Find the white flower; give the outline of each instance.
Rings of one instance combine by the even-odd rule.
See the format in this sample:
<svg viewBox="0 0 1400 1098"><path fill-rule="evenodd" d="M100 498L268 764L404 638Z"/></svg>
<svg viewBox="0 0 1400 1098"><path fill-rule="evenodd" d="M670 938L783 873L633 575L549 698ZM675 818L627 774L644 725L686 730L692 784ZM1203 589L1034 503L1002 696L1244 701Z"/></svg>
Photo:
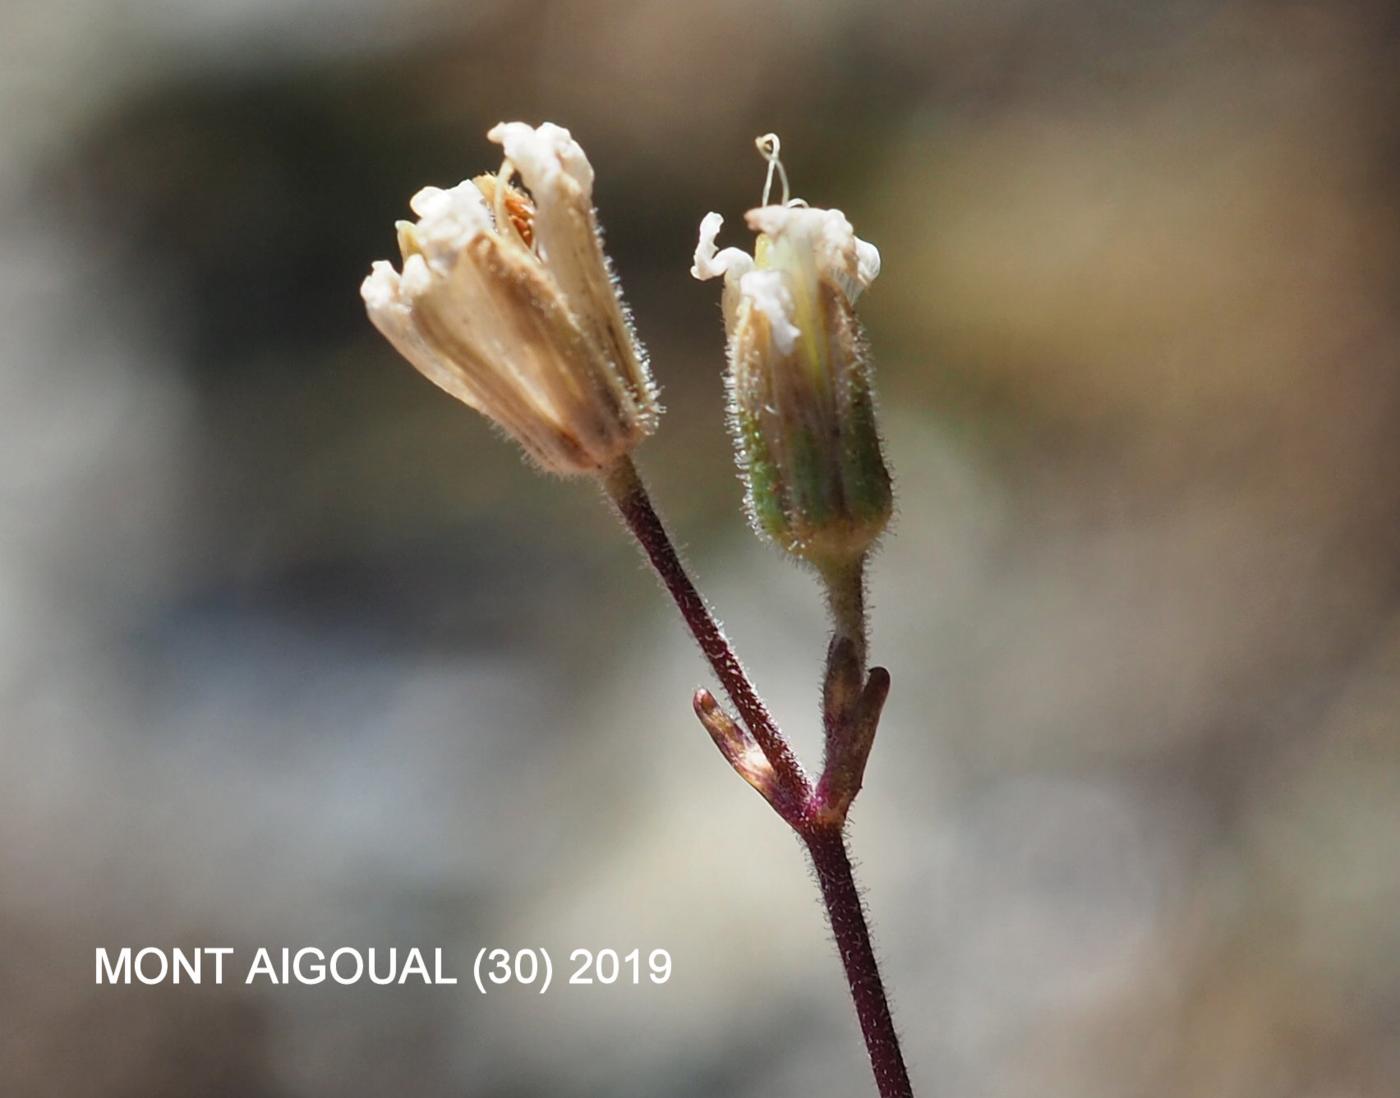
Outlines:
<svg viewBox="0 0 1400 1098"><path fill-rule="evenodd" d="M853 303L880 272L878 249L857 238L843 213L784 201L748 211L745 222L758 235L753 255L733 247L717 250L716 239L724 220L714 212L703 218L691 273L698 279L724 278L723 309L728 340L730 418L751 520L787 551L825 568L865 552L887 523L892 505L890 479L882 458L874 411L871 370ZM759 148L776 165L776 142Z"/></svg>
<svg viewBox="0 0 1400 1098"><path fill-rule="evenodd" d="M798 301L815 305L819 280L825 279L838 286L851 306L880 273L880 256L877 247L856 237L849 222L840 210L815 209L804 205L766 205L747 212L747 226L760 235L755 256L733 247L717 251L715 242L724 220L720 213L710 212L702 219L691 274L700 281L724 276L726 325L733 325L739 302L747 297L762 313L787 351L806 320L808 328L818 328L816 316L797 316Z"/></svg>
<svg viewBox="0 0 1400 1098"><path fill-rule="evenodd" d="M499 424L541 467L563 474L596 473L616 462L654 429L659 412L655 388L603 252L592 203L593 171L585 155L566 129L547 123L537 128L519 122L497 124L487 136L504 147L505 161L499 174L462 182L452 189L424 188L409 203L418 221L398 223L402 272L381 259L360 288L371 320L405 358L434 383ZM529 191L528 197L508 184L515 172Z"/></svg>

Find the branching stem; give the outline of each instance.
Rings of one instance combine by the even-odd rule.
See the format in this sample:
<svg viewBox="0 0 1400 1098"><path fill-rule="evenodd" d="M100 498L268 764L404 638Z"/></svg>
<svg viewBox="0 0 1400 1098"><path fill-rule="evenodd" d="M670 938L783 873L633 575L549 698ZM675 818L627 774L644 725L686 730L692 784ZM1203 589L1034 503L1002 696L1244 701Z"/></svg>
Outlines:
<svg viewBox="0 0 1400 1098"><path fill-rule="evenodd" d="M630 459L624 457L604 475L604 486L611 502L642 548L679 609L689 629L746 726L773 767L778 780L784 818L796 826L812 790L803 769L754 688L715 617L689 577Z"/></svg>
<svg viewBox="0 0 1400 1098"><path fill-rule="evenodd" d="M768 712L707 604L692 583L630 459L625 457L602 475L605 492L674 600L686 624L772 771L771 776L744 753L744 737L730 725L705 691L696 696L697 712L734 768L765 795L808 848L865 1041L880 1098L912 1098L912 1090L869 935L860 895L854 880L844 838L845 813L859 786L870 744L889 685L888 674L878 667L867 675L863 559L852 567L822 569L835 631L828 653L823 719L827 730L827 761L822 780L814 790L787 741Z"/></svg>

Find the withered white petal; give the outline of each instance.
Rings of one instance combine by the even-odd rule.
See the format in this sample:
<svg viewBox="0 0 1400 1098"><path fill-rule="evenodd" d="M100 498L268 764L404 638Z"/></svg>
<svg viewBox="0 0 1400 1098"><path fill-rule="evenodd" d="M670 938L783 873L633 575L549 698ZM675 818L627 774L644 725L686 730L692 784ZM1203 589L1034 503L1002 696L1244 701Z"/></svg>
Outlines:
<svg viewBox="0 0 1400 1098"><path fill-rule="evenodd" d="M890 478L883 459L874 412L873 378L853 303L879 273L879 251L857 237L842 211L786 203L765 205L747 212L746 222L758 235L753 256L733 248L715 248L722 219L712 212L702 221L691 273L698 279L724 278L723 307L728 344L728 384L731 430L746 490L746 505L754 526L787 551L823 569L844 567L865 554L887 524L892 506Z"/></svg>
<svg viewBox="0 0 1400 1098"><path fill-rule="evenodd" d="M587 194L591 194L594 176L592 167L583 151L566 128L550 123L535 127L520 122L499 123L487 133L488 139L502 146L506 156L520 173L527 186L539 197L537 189L553 185L557 173L562 172L568 176Z"/></svg>
<svg viewBox="0 0 1400 1098"><path fill-rule="evenodd" d="M850 223L840 210L797 206L765 206L750 211L746 216L747 223L754 231L765 234L775 242L790 241L800 254L809 257L819 272L829 277L841 287L852 304L878 275L880 266L879 252L874 246L856 237Z"/></svg>
<svg viewBox="0 0 1400 1098"><path fill-rule="evenodd" d="M420 251L432 265L442 271L449 270L455 261L457 254L479 235L494 231L494 222L477 187L468 180L448 190L425 186L410 199L410 208L420 216L416 223L400 222L401 237L405 232L415 251Z"/></svg>
<svg viewBox="0 0 1400 1098"><path fill-rule="evenodd" d="M608 274L591 205L592 170L582 151L561 127L508 123L491 131L509 143L508 159L532 188L533 204L512 190L504 207L498 183L466 181L450 189L422 188L409 203L419 219L398 223L402 273L383 260L375 263L361 290L371 320L405 358L434 383L495 421L543 467L561 473L600 472L626 453L653 429L658 412L653 384ZM498 224L495 210L510 218L510 225ZM494 195L495 211L482 194Z"/></svg>
<svg viewBox="0 0 1400 1098"><path fill-rule="evenodd" d="M738 248L730 247L717 251L715 242L724 220L717 212L709 212L702 220L699 231L699 239L694 254L691 275L699 280L707 280L721 276L737 278L753 268L754 264L752 256Z"/></svg>
<svg viewBox="0 0 1400 1098"><path fill-rule="evenodd" d="M784 355L791 354L801 333L795 321L795 304L784 275L776 270L751 270L740 278L740 291L751 308L764 316L768 324L768 334L778 352Z"/></svg>
<svg viewBox="0 0 1400 1098"><path fill-rule="evenodd" d="M567 129L547 122L536 129L522 123L500 123L487 133L489 139L502 145L507 160L515 169L535 200L534 243L538 258L570 303L580 327L601 353L617 364L616 398L630 404L638 418L650 427L659 413L648 365L620 296L620 291L604 251L592 201L593 170L582 150Z"/></svg>
<svg viewBox="0 0 1400 1098"><path fill-rule="evenodd" d="M879 275L881 268L881 257L878 248L874 245L855 237L855 245L857 256L857 277L859 286L861 290L869 286Z"/></svg>

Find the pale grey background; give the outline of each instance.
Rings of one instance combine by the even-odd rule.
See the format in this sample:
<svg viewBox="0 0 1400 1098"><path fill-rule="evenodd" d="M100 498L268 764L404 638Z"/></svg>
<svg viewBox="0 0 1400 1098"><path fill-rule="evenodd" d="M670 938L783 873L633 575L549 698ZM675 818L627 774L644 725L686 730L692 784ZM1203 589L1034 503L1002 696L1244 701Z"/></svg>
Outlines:
<svg viewBox="0 0 1400 1098"><path fill-rule="evenodd" d="M870 1093L859 1037L797 846L720 759L689 712L688 694L708 677L665 601L588 486L547 480L395 357L364 321L356 287L415 189L496 167L483 131L504 116L569 124L594 158L602 220L670 410L638 461L775 711L811 756L822 625L815 586L745 531L723 431L717 291L685 274L699 217L716 208L735 226L762 183L752 136L779 130L797 194L842 209L883 252L886 272L865 298L901 512L874 574L875 648L895 687L854 825L862 879L921 1095L1386 1098L1399 1090L1400 663L1396 27L1384 4L1144 3L507 3L20 0L0 18L0 945L0 1064L7 1093L34 1095L808 1096ZM479 996L459 989L95 989L94 945L444 945L462 969L484 944L669 948L676 962L670 987Z"/></svg>

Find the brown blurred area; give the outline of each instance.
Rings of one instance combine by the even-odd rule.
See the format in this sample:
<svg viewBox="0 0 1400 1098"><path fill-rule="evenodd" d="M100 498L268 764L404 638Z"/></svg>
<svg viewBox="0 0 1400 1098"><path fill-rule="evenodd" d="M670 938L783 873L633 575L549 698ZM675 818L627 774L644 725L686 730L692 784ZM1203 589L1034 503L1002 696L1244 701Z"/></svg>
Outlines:
<svg viewBox="0 0 1400 1098"><path fill-rule="evenodd" d="M895 684L853 827L874 926L919 1094L1014 1097L1391 1098L1400 1086L1400 321L1400 21L1381 3L674 3L265 0L19 3L0 16L0 871L0 1091L33 1096L846 1095L870 1092L858 1033L798 848L708 744L687 703L705 668L590 486L539 478L479 420L413 374L366 323L356 288L416 190L496 167L484 130L503 117L567 124L592 156L601 221L669 411L638 463L775 712L811 757L823 627L817 590L745 530L723 428L718 293L686 274L700 216L723 212L730 243L763 182L753 135L779 131L796 194L844 210L885 261L864 305L901 509L873 573L874 650ZM458 988L93 987L95 946L442 946L461 973L482 945L670 949L670 985L478 994Z"/></svg>

